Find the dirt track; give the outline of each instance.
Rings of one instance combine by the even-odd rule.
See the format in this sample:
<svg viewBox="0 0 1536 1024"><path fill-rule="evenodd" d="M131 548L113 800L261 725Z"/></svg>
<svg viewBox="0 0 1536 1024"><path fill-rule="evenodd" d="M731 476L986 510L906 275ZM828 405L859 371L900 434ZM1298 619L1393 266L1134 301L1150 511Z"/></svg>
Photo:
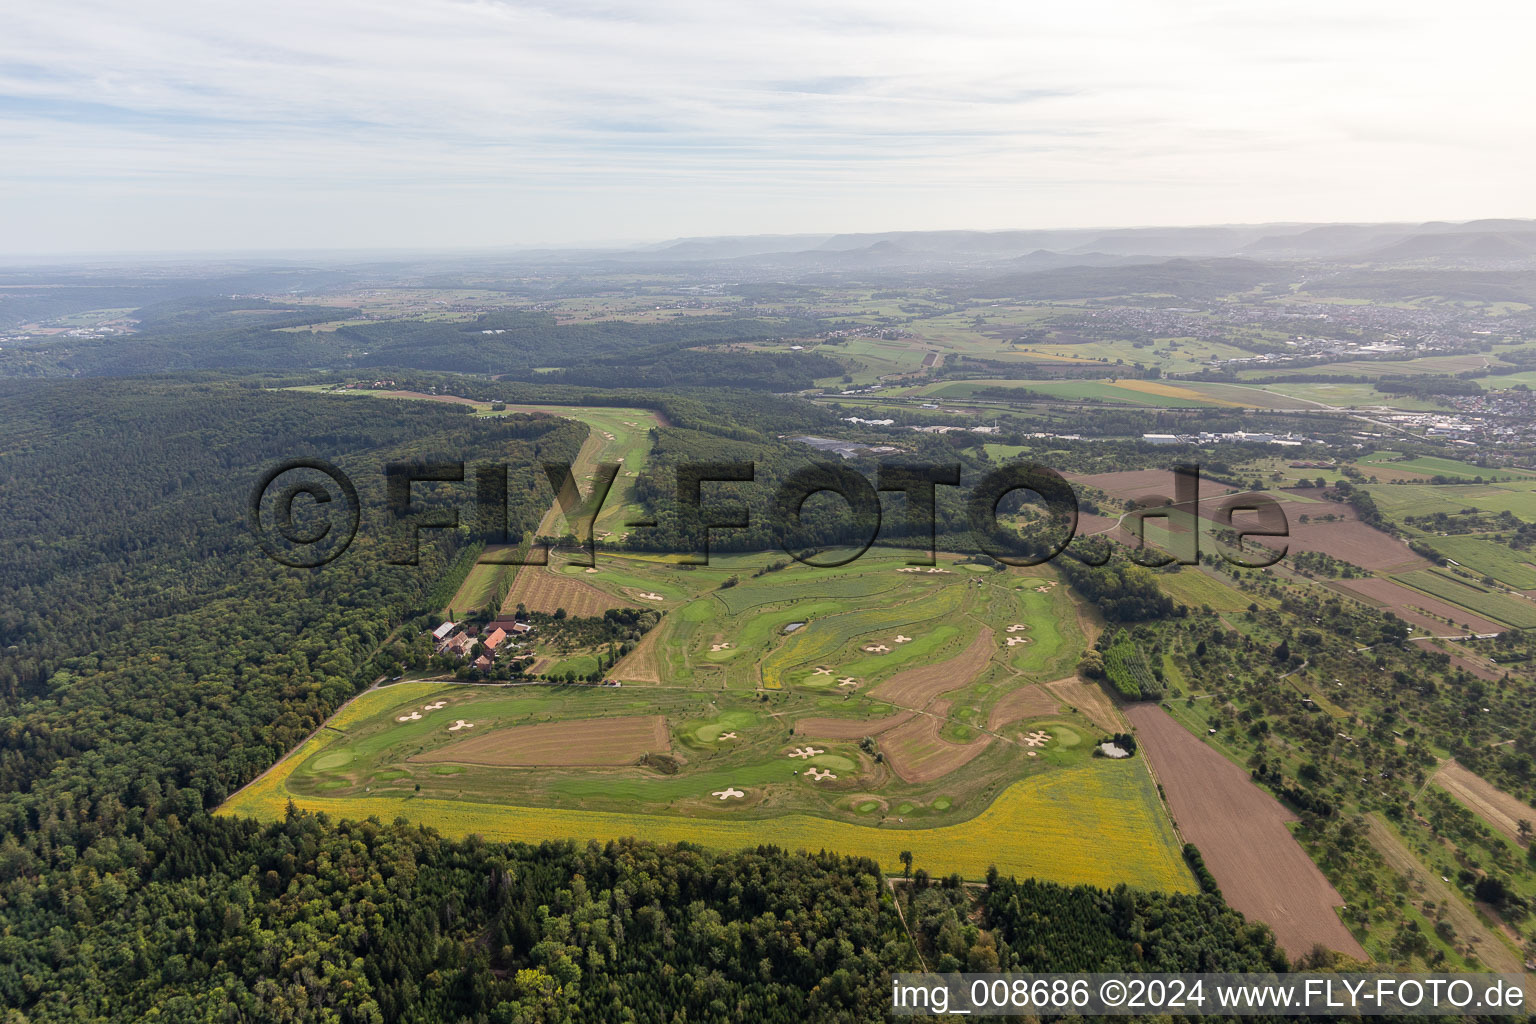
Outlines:
<svg viewBox="0 0 1536 1024"><path fill-rule="evenodd" d="M1344 901L1285 826L1293 817L1276 799L1259 788L1246 773L1182 727L1157 705L1139 704L1126 709L1140 744L1165 791L1169 806L1184 837L1197 846L1229 903L1248 917L1270 924L1281 947L1293 958L1308 953L1317 943L1365 961L1370 958L1334 912Z"/></svg>

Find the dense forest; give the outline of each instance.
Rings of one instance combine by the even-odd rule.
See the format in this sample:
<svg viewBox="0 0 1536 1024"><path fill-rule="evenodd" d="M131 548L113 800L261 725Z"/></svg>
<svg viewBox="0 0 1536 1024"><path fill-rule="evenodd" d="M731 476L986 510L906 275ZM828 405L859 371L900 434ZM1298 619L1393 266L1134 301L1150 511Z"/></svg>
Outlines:
<svg viewBox="0 0 1536 1024"><path fill-rule="evenodd" d="M651 323L623 322L561 323L548 314L492 312L461 323L412 320L352 322L356 309L302 304L289 306L265 300L197 297L167 299L134 311L139 322L133 335L100 339L69 339L0 350L0 376L117 375L199 370L272 371L364 369L389 372L436 371L505 375L513 379L585 386L650 388L727 383L749 390L786 391L809 387L815 378L843 372L840 365L822 356L792 351L756 351L739 345L815 333L816 325L804 320L694 317ZM343 324L313 331L312 324Z"/></svg>

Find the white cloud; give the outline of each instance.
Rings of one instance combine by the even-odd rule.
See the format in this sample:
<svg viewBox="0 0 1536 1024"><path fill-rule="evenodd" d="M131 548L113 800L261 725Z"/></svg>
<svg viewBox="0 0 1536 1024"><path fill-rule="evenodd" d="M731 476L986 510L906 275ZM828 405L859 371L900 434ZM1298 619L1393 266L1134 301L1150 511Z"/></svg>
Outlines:
<svg viewBox="0 0 1536 1024"><path fill-rule="evenodd" d="M1475 0L1452 9L1372 0L1344 8L1317 0L1264 7L1185 1L1068 4L858 2L743 5L667 0L642 5L434 0L87 3L12 5L0 43L0 211L7 249L493 244L720 232L1533 215L1528 124L1536 87L1523 51L1536 19L1526 5Z"/></svg>

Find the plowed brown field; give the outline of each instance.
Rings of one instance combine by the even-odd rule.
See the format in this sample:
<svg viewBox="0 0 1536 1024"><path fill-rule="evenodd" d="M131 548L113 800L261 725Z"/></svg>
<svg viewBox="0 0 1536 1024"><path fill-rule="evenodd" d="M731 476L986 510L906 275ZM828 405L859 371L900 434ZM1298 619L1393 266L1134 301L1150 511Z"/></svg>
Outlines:
<svg viewBox="0 0 1536 1024"><path fill-rule="evenodd" d="M1016 689L1004 696L993 707L988 718L988 730L995 730L1001 726L1011 722L1054 714L1059 710L1060 702L1054 695L1036 683Z"/></svg>
<svg viewBox="0 0 1536 1024"><path fill-rule="evenodd" d="M1197 738L1156 705L1137 704L1127 709L1140 745L1165 791L1174 819L1186 839L1197 846L1229 903L1247 916L1270 924L1280 945L1293 958L1309 952L1317 944L1366 961L1367 955L1334 911L1344 901L1285 826L1295 817L1251 780L1248 774Z"/></svg>
<svg viewBox="0 0 1536 1024"><path fill-rule="evenodd" d="M670 740L665 717L657 715L573 720L507 727L460 739L440 748L413 756L410 760L423 763L453 763L501 766L603 766L631 764L647 753L669 753Z"/></svg>
<svg viewBox="0 0 1536 1024"><path fill-rule="evenodd" d="M599 615L608 610L632 606L622 598L546 567L527 565L521 568L502 607L502 614L511 614L520 602L530 611L552 614L559 608L564 608L568 615L582 617Z"/></svg>
<svg viewBox="0 0 1536 1024"><path fill-rule="evenodd" d="M842 718L812 717L797 721L794 727L796 735L819 739L836 740L860 739L866 736L874 736L898 726L912 718L915 712L903 711L896 714L866 721Z"/></svg>
<svg viewBox="0 0 1536 1024"><path fill-rule="evenodd" d="M1506 628L1470 611L1386 579L1373 577L1365 579L1339 580L1328 581L1330 585L1373 606L1385 607L1407 621L1431 631L1431 635L1459 634L1463 625L1478 633L1501 632ZM1451 622L1443 621L1435 616L1447 617Z"/></svg>
<svg viewBox="0 0 1536 1024"><path fill-rule="evenodd" d="M964 686L986 666L996 649L993 630L984 626L974 641L961 653L944 661L899 671L870 691L876 697L904 708L922 708L935 697Z"/></svg>
<svg viewBox="0 0 1536 1024"><path fill-rule="evenodd" d="M882 739L880 746L888 762L900 777L910 783L925 783L941 778L979 756L994 739L990 734L983 734L968 744L952 743L941 738L939 732L949 707L948 702L939 702L933 705L933 714L920 714L889 730Z"/></svg>
<svg viewBox="0 0 1536 1024"><path fill-rule="evenodd" d="M1098 727L1112 733L1126 729L1126 722L1114 702L1097 683L1086 682L1076 677L1070 677L1044 684L1047 688L1069 706L1083 713Z"/></svg>

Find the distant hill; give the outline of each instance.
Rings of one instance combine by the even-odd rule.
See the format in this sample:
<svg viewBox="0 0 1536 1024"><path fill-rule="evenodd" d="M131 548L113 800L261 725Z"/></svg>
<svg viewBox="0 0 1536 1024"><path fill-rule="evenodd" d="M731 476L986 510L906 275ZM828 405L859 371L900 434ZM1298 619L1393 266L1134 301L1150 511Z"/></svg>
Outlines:
<svg viewBox="0 0 1536 1024"><path fill-rule="evenodd" d="M681 239L625 254L627 259L654 258L683 261L738 260L788 269L799 267L816 270L839 268L995 264L1006 261L1043 268L1179 259L1200 260L1227 258L1353 260L1524 258L1536 221L1503 219L1466 222L1323 224L1292 223L1108 229L1053 229L912 231Z"/></svg>
<svg viewBox="0 0 1536 1024"><path fill-rule="evenodd" d="M1483 259L1503 259L1536 256L1536 230L1527 229L1523 231L1492 230L1471 232L1426 233L1414 234L1366 254L1373 260L1383 261L1446 258Z"/></svg>
<svg viewBox="0 0 1536 1024"><path fill-rule="evenodd" d="M1178 259L1156 263L1114 267L1074 267L1028 273L1002 275L978 283L969 293L977 297L995 298L1046 299L1090 298L1153 294L1165 294L1193 300L1211 299L1268 284L1288 283L1298 275L1286 267L1241 259L1222 259L1199 261Z"/></svg>

